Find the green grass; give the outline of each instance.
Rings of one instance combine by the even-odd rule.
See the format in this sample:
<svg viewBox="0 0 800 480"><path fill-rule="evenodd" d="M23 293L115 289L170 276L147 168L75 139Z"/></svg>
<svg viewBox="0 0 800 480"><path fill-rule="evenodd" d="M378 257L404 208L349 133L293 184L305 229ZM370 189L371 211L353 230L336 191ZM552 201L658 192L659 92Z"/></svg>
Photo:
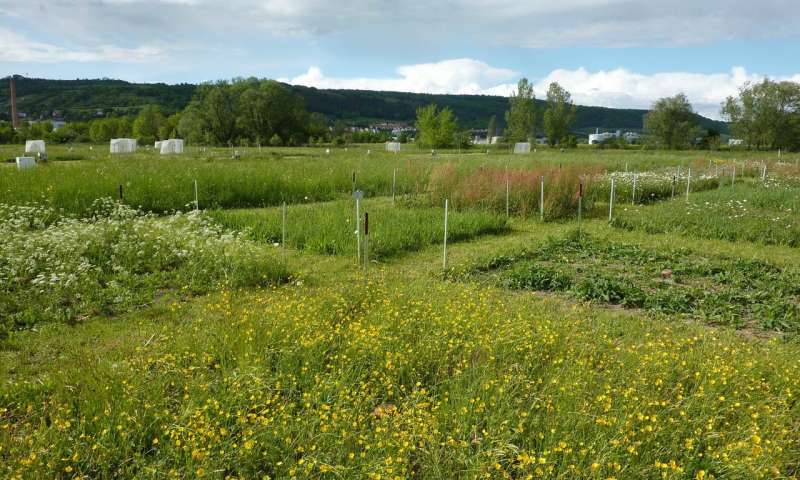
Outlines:
<svg viewBox="0 0 800 480"><path fill-rule="evenodd" d="M160 158L147 151L121 159L83 146L49 148L52 162L28 173L0 164L0 235L1 317L14 320L0 346L0 478L397 478L686 479L795 478L799 470L800 372L797 313L800 258L784 236L766 246L763 223L777 213L791 217L799 203L791 179L796 167L776 164L774 154L543 149L528 156L447 152L366 153L365 145L325 154L321 149L249 149L241 160L232 160L228 149L193 150L183 157ZM779 185L760 187L751 165L744 184L691 194L692 204L716 203L714 208L699 209L691 229L652 228L685 216L685 199L633 207L621 181L616 214L638 224L619 229L587 213L580 240L574 237L575 221L541 222L521 212L506 220L504 207L461 208L452 196L447 276L442 277L442 206L432 195L431 172L444 167L466 177L475 172L535 172L550 169L596 171L599 188L609 172L652 171L654 197L665 199L671 172L692 165L693 176L705 167L767 159ZM354 169L367 196L361 209L370 213L371 258L377 259L367 276L355 264L355 224L350 175ZM198 178L202 213L146 215L109 202L93 207L95 197L113 195L122 181L127 201L161 213L184 208L193 201L193 179ZM731 195L742 193L757 213L730 227L734 242L716 233ZM281 202L288 201L288 249L280 250ZM566 176L557 198L571 206L574 181ZM397 206L389 198L393 169L398 168ZM0 154L10 157L20 146L1 146ZM587 199L599 212L606 198ZM763 243L742 241L748 231ZM663 268L673 269L672 278L661 279ZM19 206L40 199L45 205ZM636 203L652 201L646 192Z"/></svg>
<svg viewBox="0 0 800 480"><path fill-rule="evenodd" d="M668 232L702 238L713 238L734 241L747 241L768 244L786 245L795 247L800 245L800 187L794 182L773 182L739 184L692 195L689 204L682 199L647 207L626 207L616 210L614 225L620 228L632 230L641 230L648 233L661 233Z"/></svg>
<svg viewBox="0 0 800 480"><path fill-rule="evenodd" d="M393 179L396 170L396 194L422 193L428 190L431 171L437 165L449 164L460 171L469 172L484 168L538 171L542 169L555 169L577 164L596 170L620 171L626 168L639 171L696 163L705 165L709 161L724 162L743 157L740 153L670 152L636 150L608 151L579 149L562 152L546 148L530 155L512 155L495 151L487 155L477 148L464 153L442 152L434 156L411 147L396 155L383 152L383 145L354 146L347 149L332 149L330 155L320 148L272 149L236 148L244 155L238 160L232 159L233 149L189 147L186 154L178 156L162 156L144 148L131 155L109 155L107 145L70 147L50 146L48 152L53 161L41 165L33 171L17 172L13 164L0 165L0 203L15 204L42 202L69 213L82 215L89 211L94 200L109 196L118 197L120 184L127 204L160 213L186 209L194 200L194 180L198 183L200 208L243 208L273 206L286 202L295 203L330 200L353 191L352 174L356 173L356 187L371 196L391 194ZM0 158L12 159L21 153L20 146L0 146Z"/></svg>
<svg viewBox="0 0 800 480"><path fill-rule="evenodd" d="M493 283L513 289L553 292L566 292L577 299L646 310L664 315L700 319L713 324L797 333L800 329L800 270L778 266L764 261L700 254L684 248L647 249L634 244L599 240L586 233L572 232L564 236L551 238L541 246L489 256L453 274L465 279L489 277Z"/></svg>
<svg viewBox="0 0 800 480"><path fill-rule="evenodd" d="M443 242L444 234L444 209L429 207L416 208L392 207L391 202L385 199L364 199L361 206L362 223L360 227L363 235L363 214L369 212L369 257L375 259L388 258ZM315 253L357 257L357 243L354 199L316 204L287 207L286 242L290 247ZM280 208L266 209L213 211L211 216L223 226L245 232L251 239L270 244L282 242L282 212ZM481 235L505 233L507 229L506 217L482 211L450 212L448 220L448 242L458 242Z"/></svg>

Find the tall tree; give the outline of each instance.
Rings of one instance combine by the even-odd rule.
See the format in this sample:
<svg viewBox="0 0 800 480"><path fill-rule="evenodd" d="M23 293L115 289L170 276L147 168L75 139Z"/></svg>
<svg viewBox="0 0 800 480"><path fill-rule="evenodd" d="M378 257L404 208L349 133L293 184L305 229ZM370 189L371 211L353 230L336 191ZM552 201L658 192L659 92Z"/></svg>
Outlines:
<svg viewBox="0 0 800 480"><path fill-rule="evenodd" d="M680 93L672 97L661 98L654 103L652 109L644 116L644 127L650 142L659 148L676 149L689 148L698 134L697 118L689 101L685 94Z"/></svg>
<svg viewBox="0 0 800 480"><path fill-rule="evenodd" d="M155 105L146 105L140 112L133 123L133 136L140 142L145 144L152 143L159 137L159 129L164 121L164 118L159 107Z"/></svg>
<svg viewBox="0 0 800 480"><path fill-rule="evenodd" d="M506 127L506 140L510 142L522 142L530 140L535 136L535 97L533 86L525 77L519 80L517 88L512 94L509 99L509 110L505 113Z"/></svg>
<svg viewBox="0 0 800 480"><path fill-rule="evenodd" d="M570 126L574 122L576 114L576 107L572 101L571 94L557 83L555 82L550 84L547 95L547 109L544 115L544 128L549 144L553 146L560 143L564 143L568 142L568 138Z"/></svg>
<svg viewBox="0 0 800 480"><path fill-rule="evenodd" d="M489 122L487 130L487 143L491 144L491 141L493 137L497 136L496 134L497 130L496 119L496 115L492 115L489 121Z"/></svg>
<svg viewBox="0 0 800 480"><path fill-rule="evenodd" d="M738 97L730 97L724 102L721 112L724 118L731 123L731 130L733 135L744 140L752 148L791 149L800 149L800 84L786 81L777 82L767 79L757 84L746 83L740 90Z"/></svg>
<svg viewBox="0 0 800 480"><path fill-rule="evenodd" d="M451 109L445 108L440 111L434 103L425 107L420 107L417 112L416 128L418 132L416 143L422 148L444 148L453 146L455 140L455 135L457 128L457 123Z"/></svg>

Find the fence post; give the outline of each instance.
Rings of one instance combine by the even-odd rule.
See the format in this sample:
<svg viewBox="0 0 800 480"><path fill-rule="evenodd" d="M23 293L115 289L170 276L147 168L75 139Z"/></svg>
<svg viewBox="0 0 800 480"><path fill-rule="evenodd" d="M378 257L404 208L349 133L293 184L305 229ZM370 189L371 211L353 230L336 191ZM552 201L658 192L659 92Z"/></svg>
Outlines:
<svg viewBox="0 0 800 480"><path fill-rule="evenodd" d="M282 228L281 232L282 236L281 239L281 244L284 260L285 262L286 256L286 225L287 209L287 205L285 200L282 205Z"/></svg>
<svg viewBox="0 0 800 480"><path fill-rule="evenodd" d="M356 191L354 194L355 202L355 221L356 229L355 233L357 241L357 263L361 263L361 229L360 222L361 224L360 211L360 201L363 195L362 191Z"/></svg>
<svg viewBox="0 0 800 480"><path fill-rule="evenodd" d="M583 182L579 183L578 202L578 228L579 238L581 234L582 207L583 189L583 188Z"/></svg>
<svg viewBox="0 0 800 480"><path fill-rule="evenodd" d="M637 179L637 175L635 172L633 175L632 192L631 204L635 204L636 195Z"/></svg>
<svg viewBox="0 0 800 480"><path fill-rule="evenodd" d="M508 174L508 172L506 169L506 196L505 201L506 205L506 215L507 219L509 218L510 214L510 186Z"/></svg>
<svg viewBox="0 0 800 480"><path fill-rule="evenodd" d="M448 199L445 199L444 222L443 252L443 273L446 274L447 268L447 248L448 226Z"/></svg>
<svg viewBox="0 0 800 480"><path fill-rule="evenodd" d="M196 178L194 181L194 185L195 209L196 211L199 210L198 188L197 182Z"/></svg>
<svg viewBox="0 0 800 480"><path fill-rule="evenodd" d="M396 174L397 170L396 167L393 171L392 191L392 204L394 207L395 203L396 181Z"/></svg>
<svg viewBox="0 0 800 480"><path fill-rule="evenodd" d="M687 179L686 196L686 200L688 203L689 199L690 190L691 174L691 170L689 167L687 174Z"/></svg>
<svg viewBox="0 0 800 480"><path fill-rule="evenodd" d="M674 199L676 190L676 187L677 177L674 173L673 178L671 192L671 200Z"/></svg>
<svg viewBox="0 0 800 480"><path fill-rule="evenodd" d="M369 242L369 217L368 212L365 212L364 223L364 266L365 282L368 274L369 256L368 258Z"/></svg>
<svg viewBox="0 0 800 480"><path fill-rule="evenodd" d="M612 176L611 183L610 193L609 206L609 223L611 223L613 219L613 208L615 192L615 180Z"/></svg>
<svg viewBox="0 0 800 480"><path fill-rule="evenodd" d="M541 176L540 179L540 206L539 204L540 210L540 220L544 222L544 176Z"/></svg>
<svg viewBox="0 0 800 480"><path fill-rule="evenodd" d="M732 173L732 181L731 185L734 186L736 177L736 166L734 163Z"/></svg>

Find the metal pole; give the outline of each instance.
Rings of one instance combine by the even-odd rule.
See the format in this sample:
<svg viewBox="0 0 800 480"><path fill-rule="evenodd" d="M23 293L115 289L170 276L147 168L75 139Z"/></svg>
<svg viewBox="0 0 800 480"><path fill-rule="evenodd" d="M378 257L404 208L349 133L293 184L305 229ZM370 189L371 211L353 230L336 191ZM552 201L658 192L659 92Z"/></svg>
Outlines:
<svg viewBox="0 0 800 480"><path fill-rule="evenodd" d="M613 216L613 208L615 192L615 180L613 177L611 180L610 198L609 201L609 222L612 222Z"/></svg>
<svg viewBox="0 0 800 480"><path fill-rule="evenodd" d="M578 207L578 227L579 237L581 233L582 206L583 188L583 184L579 183Z"/></svg>
<svg viewBox="0 0 800 480"><path fill-rule="evenodd" d="M198 190L197 181L195 178L194 182L194 186L195 206L195 210L199 210Z"/></svg>
<svg viewBox="0 0 800 480"><path fill-rule="evenodd" d="M397 170L396 167L393 171L392 193L392 204L394 207L395 203L396 181L396 174Z"/></svg>
<svg viewBox="0 0 800 480"><path fill-rule="evenodd" d="M506 170L506 199L505 197L506 203L506 215L508 219L510 215L510 202L509 198L510 192L510 187L508 173Z"/></svg>
<svg viewBox="0 0 800 480"><path fill-rule="evenodd" d="M286 245L286 226L287 210L287 206L286 202L283 202L282 207L282 232L281 245L285 253Z"/></svg>
<svg viewBox="0 0 800 480"><path fill-rule="evenodd" d="M671 192L671 199L674 199L676 189L676 185L677 179L676 175L673 175L673 178Z"/></svg>
<svg viewBox="0 0 800 480"><path fill-rule="evenodd" d="M368 212L365 212L364 223L364 266L365 280L368 273L368 269L369 261L368 257L369 237L369 217Z"/></svg>
<svg viewBox="0 0 800 480"><path fill-rule="evenodd" d="M690 189L691 173L691 170L689 167L687 177L686 196L686 200L688 203L689 199Z"/></svg>
<svg viewBox="0 0 800 480"><path fill-rule="evenodd" d="M444 231L443 244L443 272L447 273L446 272L447 268L447 248L448 226L448 199L445 199Z"/></svg>
<svg viewBox="0 0 800 480"><path fill-rule="evenodd" d="M544 176L541 176L540 181L540 206L539 204L540 210L540 220L544 222Z"/></svg>
<svg viewBox="0 0 800 480"><path fill-rule="evenodd" d="M357 262L361 263L361 236L360 231L361 233L360 218L360 200L357 195L356 200L356 227L357 249Z"/></svg>

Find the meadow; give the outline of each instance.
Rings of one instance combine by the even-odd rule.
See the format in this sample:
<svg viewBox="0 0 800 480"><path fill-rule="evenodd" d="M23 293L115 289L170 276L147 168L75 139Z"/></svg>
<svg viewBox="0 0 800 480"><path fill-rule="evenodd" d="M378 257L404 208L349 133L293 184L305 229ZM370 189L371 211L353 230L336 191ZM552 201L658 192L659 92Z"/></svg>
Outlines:
<svg viewBox="0 0 800 480"><path fill-rule="evenodd" d="M0 476L7 478L356 478L705 479L796 478L800 472L800 258L795 229L800 173L793 157L761 152L666 152L642 150L539 150L526 156L492 150L386 153L362 144L345 149L289 148L239 150L191 148L183 157L161 157L144 149L135 155L111 157L104 146L53 147L48 163L26 172L0 164L0 432ZM369 211L369 268L358 265L354 189L363 191L359 238L364 239L363 214ZM449 201L447 250L444 246L444 198ZM608 219L611 179L616 187L612 222ZM0 146L3 157L13 156L20 146ZM547 179L541 219L541 176ZM582 183L581 223L575 209Z"/></svg>

